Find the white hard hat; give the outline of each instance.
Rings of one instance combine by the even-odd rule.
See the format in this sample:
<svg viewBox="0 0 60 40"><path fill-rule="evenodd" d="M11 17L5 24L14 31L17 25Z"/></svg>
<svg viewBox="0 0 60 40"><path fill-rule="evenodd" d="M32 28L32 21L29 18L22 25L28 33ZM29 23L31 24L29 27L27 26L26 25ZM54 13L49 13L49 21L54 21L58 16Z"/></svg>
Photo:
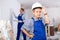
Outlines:
<svg viewBox="0 0 60 40"><path fill-rule="evenodd" d="M37 7L42 7L42 5L38 2L34 3L32 6L32 10Z"/></svg>

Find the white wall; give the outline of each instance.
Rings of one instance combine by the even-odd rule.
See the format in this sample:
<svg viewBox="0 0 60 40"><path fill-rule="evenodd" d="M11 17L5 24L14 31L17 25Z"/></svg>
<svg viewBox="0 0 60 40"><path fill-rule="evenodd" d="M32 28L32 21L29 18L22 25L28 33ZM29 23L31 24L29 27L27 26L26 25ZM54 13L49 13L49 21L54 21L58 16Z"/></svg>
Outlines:
<svg viewBox="0 0 60 40"><path fill-rule="evenodd" d="M10 14L10 9L12 9L16 14L17 16L18 12L19 8L20 10L20 4L16 1L18 0L2 0L0 1L1 3L0 2L1 13L0 14L3 16L1 18L5 20L9 20L9 16L11 13ZM7 19L7 17L8 17L8 18Z"/></svg>
<svg viewBox="0 0 60 40"><path fill-rule="evenodd" d="M1 18L1 7L0 9L0 20Z"/></svg>
<svg viewBox="0 0 60 40"><path fill-rule="evenodd" d="M30 9L25 9L26 18L31 18L32 16L32 10Z"/></svg>

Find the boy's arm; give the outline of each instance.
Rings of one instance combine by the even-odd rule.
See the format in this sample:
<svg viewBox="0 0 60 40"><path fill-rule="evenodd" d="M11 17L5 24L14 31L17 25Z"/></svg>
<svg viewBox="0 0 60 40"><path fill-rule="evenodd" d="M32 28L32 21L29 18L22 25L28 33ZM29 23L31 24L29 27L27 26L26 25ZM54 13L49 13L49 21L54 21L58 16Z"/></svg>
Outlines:
<svg viewBox="0 0 60 40"><path fill-rule="evenodd" d="M49 24L49 20L48 15L45 15L45 23L48 24Z"/></svg>
<svg viewBox="0 0 60 40"><path fill-rule="evenodd" d="M45 19L45 23L48 24L49 24L49 20L50 21L46 11L46 8L44 6L43 9L42 9L44 13Z"/></svg>
<svg viewBox="0 0 60 40"><path fill-rule="evenodd" d="M27 36L30 38L33 38L33 34L29 34L25 29L22 30L26 35Z"/></svg>
<svg viewBox="0 0 60 40"><path fill-rule="evenodd" d="M33 36L33 35L34 34L30 33L31 29L31 26L32 24L30 19L26 19L24 22L24 23L21 29L23 33L24 32L26 35L27 36L30 38L34 37Z"/></svg>

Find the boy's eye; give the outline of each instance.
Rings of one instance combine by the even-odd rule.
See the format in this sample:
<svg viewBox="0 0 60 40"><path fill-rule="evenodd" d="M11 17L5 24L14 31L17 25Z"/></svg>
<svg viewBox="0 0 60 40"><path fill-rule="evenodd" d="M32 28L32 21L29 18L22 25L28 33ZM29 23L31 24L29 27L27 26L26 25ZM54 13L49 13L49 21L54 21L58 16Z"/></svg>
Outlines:
<svg viewBox="0 0 60 40"><path fill-rule="evenodd" d="M38 11L35 12L38 13Z"/></svg>
<svg viewBox="0 0 60 40"><path fill-rule="evenodd" d="M38 12L41 13L41 11Z"/></svg>
<svg viewBox="0 0 60 40"><path fill-rule="evenodd" d="M36 11L36 13L41 13L41 11Z"/></svg>

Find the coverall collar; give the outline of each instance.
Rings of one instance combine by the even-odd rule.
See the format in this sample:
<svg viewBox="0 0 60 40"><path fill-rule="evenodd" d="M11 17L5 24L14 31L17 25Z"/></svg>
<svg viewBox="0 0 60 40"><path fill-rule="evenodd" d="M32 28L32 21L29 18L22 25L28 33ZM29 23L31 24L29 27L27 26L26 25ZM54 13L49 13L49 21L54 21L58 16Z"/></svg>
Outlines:
<svg viewBox="0 0 60 40"><path fill-rule="evenodd" d="M39 17L37 20L33 15L34 20L36 21L41 20L42 17Z"/></svg>

